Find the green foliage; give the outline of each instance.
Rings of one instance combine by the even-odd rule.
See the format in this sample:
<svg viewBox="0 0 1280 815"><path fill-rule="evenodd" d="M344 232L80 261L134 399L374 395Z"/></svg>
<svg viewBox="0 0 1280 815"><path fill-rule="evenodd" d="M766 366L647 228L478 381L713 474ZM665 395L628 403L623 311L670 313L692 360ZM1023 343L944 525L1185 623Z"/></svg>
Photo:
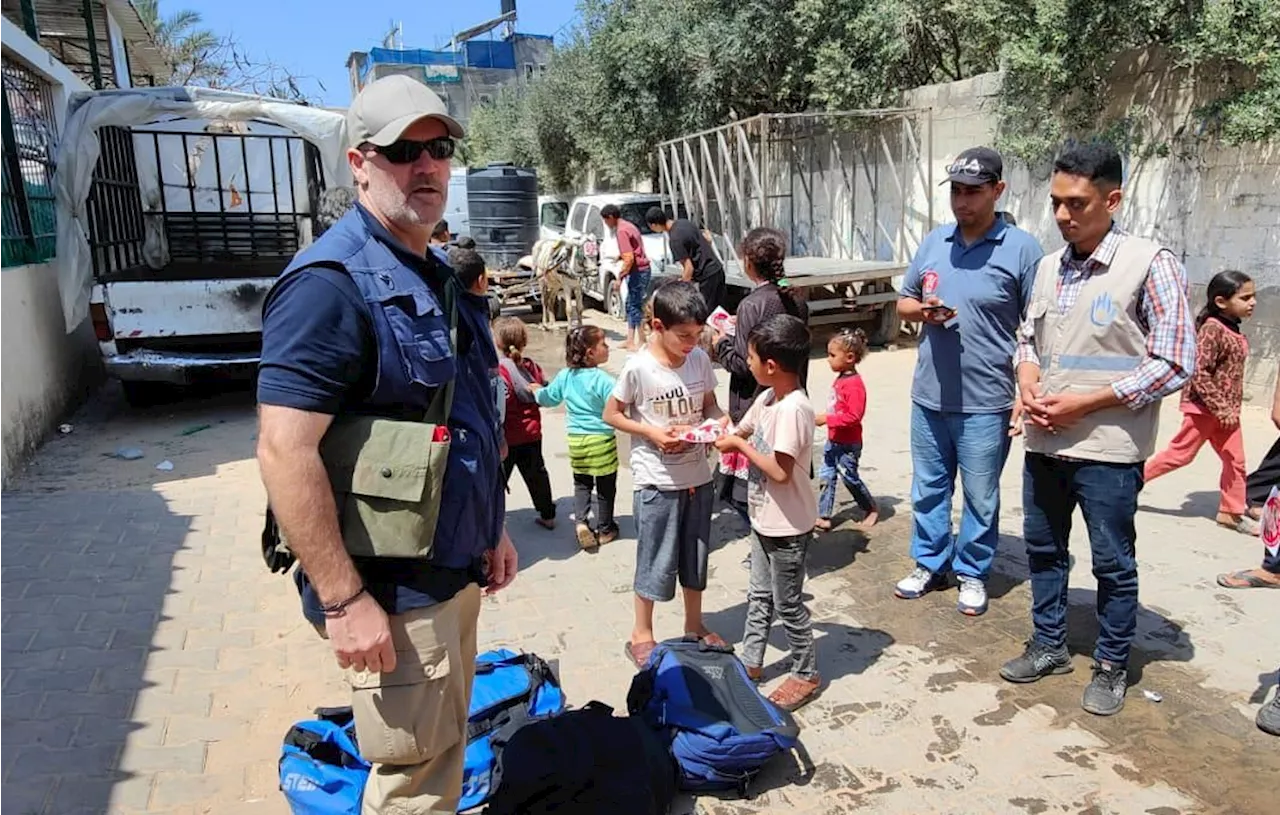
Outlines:
<svg viewBox="0 0 1280 815"><path fill-rule="evenodd" d="M1275 0L658 0L580 0L581 22L542 76L477 112L472 119L469 157L535 164L550 187L568 189L580 182L589 166L605 180L622 183L653 173L653 153L657 142L759 113L892 107L901 104L901 92L916 86L962 79L1003 67L1004 81L998 104L1000 148L1033 162L1050 154L1065 138L1106 132L1155 155L1170 145L1143 141L1140 111L1121 112L1122 121L1100 121L1105 105L1105 80L1121 52L1159 45L1204 75L1229 77L1218 100L1199 111L1211 133L1231 142L1265 139L1280 133L1280 3Z"/></svg>

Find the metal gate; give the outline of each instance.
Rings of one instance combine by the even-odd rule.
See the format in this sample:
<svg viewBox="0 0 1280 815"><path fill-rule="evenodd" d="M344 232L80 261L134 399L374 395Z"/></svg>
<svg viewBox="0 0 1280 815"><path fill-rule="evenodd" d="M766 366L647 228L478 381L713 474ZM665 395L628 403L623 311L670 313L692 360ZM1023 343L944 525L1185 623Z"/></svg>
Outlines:
<svg viewBox="0 0 1280 815"><path fill-rule="evenodd" d="M210 125L204 132L148 125L131 129L108 127L100 128L101 151L87 203L90 238L95 276L100 280L153 279L157 268L176 278L207 277L214 266L219 277L275 276L310 237L309 221L324 187L319 151L299 136L247 131L249 125L225 125L241 132L218 132L221 124Z"/></svg>
<svg viewBox="0 0 1280 815"><path fill-rule="evenodd" d="M764 114L660 143L658 151L660 189L677 205L684 204L693 219L737 245L748 230L759 225L774 225L790 235L792 254L864 260L906 261L933 225L932 110L906 108L820 113Z"/></svg>

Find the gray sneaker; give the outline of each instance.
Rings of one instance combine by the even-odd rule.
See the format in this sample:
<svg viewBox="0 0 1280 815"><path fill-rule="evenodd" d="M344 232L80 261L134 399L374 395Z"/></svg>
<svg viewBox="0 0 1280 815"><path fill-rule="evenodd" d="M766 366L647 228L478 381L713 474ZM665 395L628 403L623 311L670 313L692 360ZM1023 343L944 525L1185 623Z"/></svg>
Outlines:
<svg viewBox="0 0 1280 815"><path fill-rule="evenodd" d="M1274 736L1280 736L1280 689L1269 703L1262 706L1257 713L1256 720L1257 727L1264 732Z"/></svg>
<svg viewBox="0 0 1280 815"><path fill-rule="evenodd" d="M1016 683L1030 683L1048 675L1065 674L1074 671L1066 645L1052 648L1033 639L1029 639L1022 655L1005 663L1000 670L1001 677L1008 681Z"/></svg>
<svg viewBox="0 0 1280 815"><path fill-rule="evenodd" d="M1093 677L1083 694L1082 707L1085 711L1098 716L1109 716L1120 712L1124 707L1127 684L1127 670L1113 666L1106 666L1096 661L1093 666Z"/></svg>

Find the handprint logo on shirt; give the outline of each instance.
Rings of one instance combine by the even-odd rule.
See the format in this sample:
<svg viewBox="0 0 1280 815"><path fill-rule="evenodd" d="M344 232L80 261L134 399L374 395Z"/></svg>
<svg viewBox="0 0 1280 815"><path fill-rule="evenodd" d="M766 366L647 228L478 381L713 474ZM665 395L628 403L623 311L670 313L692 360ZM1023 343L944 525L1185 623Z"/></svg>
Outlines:
<svg viewBox="0 0 1280 815"><path fill-rule="evenodd" d="M1118 310L1109 293L1104 292L1095 297L1091 304L1090 319L1095 326L1106 327L1115 321L1118 315Z"/></svg>

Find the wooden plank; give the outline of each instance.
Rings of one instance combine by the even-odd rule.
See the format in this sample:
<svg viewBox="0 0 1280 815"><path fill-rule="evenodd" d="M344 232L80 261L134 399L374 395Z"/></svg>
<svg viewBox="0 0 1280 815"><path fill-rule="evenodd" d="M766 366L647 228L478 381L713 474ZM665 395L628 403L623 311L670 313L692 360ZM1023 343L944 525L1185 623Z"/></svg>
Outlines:
<svg viewBox="0 0 1280 815"><path fill-rule="evenodd" d="M744 127L735 128L740 150L740 157L745 159L746 166L752 179L755 183L756 191L755 197L759 198L760 208L759 219L764 219L765 195L760 173L747 138Z"/></svg>
<svg viewBox="0 0 1280 815"><path fill-rule="evenodd" d="M713 164L711 153L705 136L699 136L699 143L704 162L716 196L717 206L720 217L720 232L724 232L729 222L723 187Z"/></svg>
<svg viewBox="0 0 1280 815"><path fill-rule="evenodd" d="M699 172L697 171L692 149L689 143L686 139L682 144L686 166L690 168L690 173L700 205L701 218L696 220L701 220L705 222L709 208L705 186Z"/></svg>
<svg viewBox="0 0 1280 815"><path fill-rule="evenodd" d="M724 165L738 218L733 230L727 229L723 231L735 246L741 239L747 218L740 176L735 165L733 153L730 149L722 131L717 131L716 135L718 150Z"/></svg>
<svg viewBox="0 0 1280 815"><path fill-rule="evenodd" d="M673 184L668 165L667 147L659 147L660 184L664 186L664 192L671 202L673 216L678 210L678 193Z"/></svg>

